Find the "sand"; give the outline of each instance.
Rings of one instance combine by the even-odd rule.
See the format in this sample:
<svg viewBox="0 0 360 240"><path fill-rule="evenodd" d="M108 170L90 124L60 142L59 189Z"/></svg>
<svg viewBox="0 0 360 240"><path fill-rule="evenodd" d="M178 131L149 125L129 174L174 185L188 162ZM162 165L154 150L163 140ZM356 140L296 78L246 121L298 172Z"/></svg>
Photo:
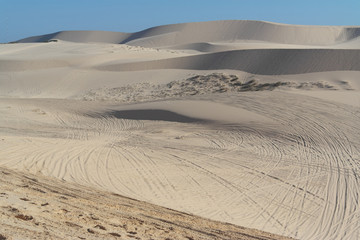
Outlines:
<svg viewBox="0 0 360 240"><path fill-rule="evenodd" d="M39 175L33 175L22 172L16 172L0 167L0 196L1 228L0 239L15 239L182 239L186 240L193 239L244 239L248 240L255 239L289 239L280 236L263 232L253 229L247 229L235 225L217 222L139 201L108 192Z"/></svg>
<svg viewBox="0 0 360 240"><path fill-rule="evenodd" d="M79 31L68 31L23 39L17 43L0 45L0 163L3 168L64 180L66 184L81 184L94 191L106 191L164 207L214 220L299 239L358 239L360 234L358 195L360 191L358 180L360 153L359 129L360 105L360 64L359 27L300 26L251 21L220 21L214 22L179 24L156 27L136 33L122 33Z"/></svg>

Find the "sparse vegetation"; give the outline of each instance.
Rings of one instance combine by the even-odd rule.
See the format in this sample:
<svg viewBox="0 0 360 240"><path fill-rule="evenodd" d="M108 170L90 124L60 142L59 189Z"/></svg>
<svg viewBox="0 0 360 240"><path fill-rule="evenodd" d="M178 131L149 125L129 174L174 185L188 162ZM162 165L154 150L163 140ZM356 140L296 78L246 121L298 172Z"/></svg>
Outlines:
<svg viewBox="0 0 360 240"><path fill-rule="evenodd" d="M279 88L286 89L304 89L306 90L317 89L336 90L336 88L327 82L305 82L301 83L293 82L280 82L282 81L261 83L256 77L252 76L242 80L238 76L221 73L214 73L206 75L197 75L183 80L173 81L167 84L161 84L157 85L148 83L135 84L117 88L104 88L92 90L86 93L82 98L85 100L96 101L94 100L127 102L138 102L158 100L175 98L187 96L202 95L213 93L239 92L260 91L272 91Z"/></svg>
<svg viewBox="0 0 360 240"><path fill-rule="evenodd" d="M20 214L19 214L15 216L17 218L25 221L29 221L33 219L33 217L31 216Z"/></svg>

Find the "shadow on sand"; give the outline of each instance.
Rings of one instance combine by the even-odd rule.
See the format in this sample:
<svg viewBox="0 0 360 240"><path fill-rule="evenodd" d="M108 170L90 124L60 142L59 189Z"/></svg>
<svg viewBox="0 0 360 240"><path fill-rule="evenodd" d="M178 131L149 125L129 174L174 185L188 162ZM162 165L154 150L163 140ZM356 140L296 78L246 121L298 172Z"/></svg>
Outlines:
<svg viewBox="0 0 360 240"><path fill-rule="evenodd" d="M123 119L142 120L153 120L166 121L173 122L190 123L207 122L206 120L202 119L194 118L183 115L173 112L165 110L149 109L145 109L147 110L128 110L114 111L108 112L107 111L106 116L111 116L117 118Z"/></svg>

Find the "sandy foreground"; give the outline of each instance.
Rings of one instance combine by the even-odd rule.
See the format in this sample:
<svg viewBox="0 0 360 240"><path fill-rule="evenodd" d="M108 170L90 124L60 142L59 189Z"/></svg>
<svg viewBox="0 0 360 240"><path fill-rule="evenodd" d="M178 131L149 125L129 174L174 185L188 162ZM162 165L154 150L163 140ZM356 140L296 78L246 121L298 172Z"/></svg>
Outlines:
<svg viewBox="0 0 360 240"><path fill-rule="evenodd" d="M287 239L287 238L252 229L248 229L234 225L213 221L128 198L115 194L43 176L30 174L1 168L0 172L1 180L0 193L1 203L0 212L1 232L0 239L182 239L186 240L193 239Z"/></svg>
<svg viewBox="0 0 360 240"><path fill-rule="evenodd" d="M360 119L360 27L298 26L251 21L219 21L161 26L131 34L87 31L62 32L24 39L15 44L0 44L0 164L3 168L0 201L2 214L1 221L9 230L0 233L9 237L23 237L25 229L31 229L33 236L43 237L46 232L55 238L72 238L77 231L84 238L113 238L115 232L126 239L130 235L144 239L207 239L211 238L228 239L276 239L281 237L243 228L256 229L298 239L360 239L359 203ZM15 217L21 214L34 218L28 221ZM91 213L104 220L92 220ZM126 219L128 228L121 227ZM34 191L34 187L49 194Z"/></svg>

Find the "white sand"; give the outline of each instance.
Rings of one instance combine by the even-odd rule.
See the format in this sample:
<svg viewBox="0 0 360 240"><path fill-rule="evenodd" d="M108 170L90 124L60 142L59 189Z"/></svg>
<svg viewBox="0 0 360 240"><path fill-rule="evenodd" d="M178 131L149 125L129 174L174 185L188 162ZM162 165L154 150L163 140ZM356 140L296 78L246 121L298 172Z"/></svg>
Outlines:
<svg viewBox="0 0 360 240"><path fill-rule="evenodd" d="M252 229L247 229L239 226L213 221L177 211L121 196L117 194L59 180L53 178L16 171L0 167L0 238L9 240L18 239L130 239L177 239L181 240L198 239L206 240L211 239L225 239L229 240L238 239L244 240L273 239L284 240L288 238Z"/></svg>
<svg viewBox="0 0 360 240"><path fill-rule="evenodd" d="M360 131L358 125L360 114L360 62L359 27L297 26L250 21L220 21L161 26L132 34L100 32L64 32L21 40L25 43L0 45L0 165L50 176L107 190L130 197L213 219L301 239L360 239L359 203ZM56 38L58 42L40 43Z"/></svg>

